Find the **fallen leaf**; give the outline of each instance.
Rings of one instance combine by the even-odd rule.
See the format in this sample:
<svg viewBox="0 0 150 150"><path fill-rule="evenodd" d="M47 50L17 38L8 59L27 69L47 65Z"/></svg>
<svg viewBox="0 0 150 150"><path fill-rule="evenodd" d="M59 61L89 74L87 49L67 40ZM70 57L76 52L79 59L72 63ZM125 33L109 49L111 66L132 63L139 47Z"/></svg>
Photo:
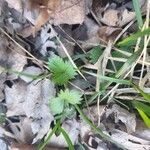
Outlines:
<svg viewBox="0 0 150 150"><path fill-rule="evenodd" d="M124 147L129 150L134 150L132 149L141 150L149 150L150 148L150 142L148 140L144 140L135 136L132 136L132 135L122 131L114 129L111 133L111 138L115 141L121 144L123 144Z"/></svg>
<svg viewBox="0 0 150 150"><path fill-rule="evenodd" d="M84 20L85 16L85 4L84 0L64 0L62 1L60 6L56 12L57 12L55 16L54 17L53 23L56 25L63 24L70 24L68 25L75 24L82 24Z"/></svg>
<svg viewBox="0 0 150 150"><path fill-rule="evenodd" d="M22 106L24 102L24 96L26 95L26 91L27 87L26 83L22 82L22 81L15 83L14 83L10 81L9 80L8 85L6 83L4 91L5 95L5 98L7 106L7 111L6 115L9 117L12 116L25 115L24 110L23 111Z"/></svg>
<svg viewBox="0 0 150 150"><path fill-rule="evenodd" d="M104 43L108 42L110 39L111 41L115 40L115 39L120 32L121 32L121 28L110 27L106 26L101 26L103 27L100 27L98 31L98 35L100 39L101 42Z"/></svg>
<svg viewBox="0 0 150 150"><path fill-rule="evenodd" d="M132 133L135 132L136 126L136 119L135 114L131 113L126 110L122 108L118 105L115 104L111 107L113 108L106 109L106 113L104 114L106 114L106 118L107 118L111 115L114 115L115 121L115 123L118 123L120 121L125 124L126 128L128 133Z"/></svg>
<svg viewBox="0 0 150 150"><path fill-rule="evenodd" d="M144 122L138 119L137 120L137 124L135 133L133 133L133 135L139 138L150 141L150 129L146 126Z"/></svg>
<svg viewBox="0 0 150 150"><path fill-rule="evenodd" d="M13 80L18 78L19 74L20 73L13 73L13 71L22 72L24 67L27 63L27 60L25 52L21 50L18 46L13 46L13 48L10 53L7 54L9 54L8 57L7 61L8 67L10 70L10 72L7 77L8 80Z"/></svg>
<svg viewBox="0 0 150 150"><path fill-rule="evenodd" d="M57 0L44 0L40 3L34 0L29 0L31 1L25 1L24 5L24 14L25 18L27 18L31 23L35 25L35 30L39 30L41 26L45 24L49 19L50 21L50 22L56 25L61 24L82 24L84 20L85 16L85 4L84 0L79 0L81 1L75 0L61 0L63 1ZM18 0L14 6L14 1L12 1L6 0L11 7L14 8L21 13L23 10L23 9L19 9L23 6L19 3L22 2ZM30 8L33 8L37 10L36 13L33 13L32 9ZM30 11L28 10L31 9ZM30 2L32 3L29 3ZM16 5L18 6L15 6Z"/></svg>
<svg viewBox="0 0 150 150"><path fill-rule="evenodd" d="M8 145L7 141L3 140L5 139L0 138L0 142L1 150L7 150L9 148Z"/></svg>
<svg viewBox="0 0 150 150"><path fill-rule="evenodd" d="M40 138L41 140L45 134L49 131L50 125L53 119L54 119L52 115L48 106L48 102L55 96L55 92L54 85L49 79L47 79L40 81L35 81L28 85L27 90L26 97L25 101L23 105L23 108L28 118L33 118L33 120L31 124L32 131L36 136L33 141L33 143L37 142Z"/></svg>
<svg viewBox="0 0 150 150"><path fill-rule="evenodd" d="M29 84L28 84L21 80L16 83L14 83L10 88L7 84L4 93L5 91L5 97L8 111L7 112L7 116L11 116L26 115L30 120L31 118L31 128L34 135L36 135L37 136L33 139L33 143L34 143L39 140L49 131L50 125L53 119L53 117L51 114L48 104L49 100L53 98L55 95L55 90L54 85L49 79L45 79L40 81L38 80L34 81Z"/></svg>
<svg viewBox="0 0 150 150"><path fill-rule="evenodd" d="M117 24L119 20L119 14L118 16L119 12L118 10L110 9L109 9L105 11L103 16L100 21L106 25L109 26L117 26Z"/></svg>
<svg viewBox="0 0 150 150"><path fill-rule="evenodd" d="M118 22L118 26L121 27L125 25L131 21L135 18L135 12L129 11L126 9L121 13L121 18Z"/></svg>
<svg viewBox="0 0 150 150"><path fill-rule="evenodd" d="M15 121L11 122L10 120L8 121L10 125L9 126L10 129L13 134L14 137L12 138L14 139L19 143L25 143L23 144L28 143L28 144L32 143L32 141L34 137L34 135L31 128L31 120L28 118L24 117L20 117L20 121L18 122L13 122Z"/></svg>

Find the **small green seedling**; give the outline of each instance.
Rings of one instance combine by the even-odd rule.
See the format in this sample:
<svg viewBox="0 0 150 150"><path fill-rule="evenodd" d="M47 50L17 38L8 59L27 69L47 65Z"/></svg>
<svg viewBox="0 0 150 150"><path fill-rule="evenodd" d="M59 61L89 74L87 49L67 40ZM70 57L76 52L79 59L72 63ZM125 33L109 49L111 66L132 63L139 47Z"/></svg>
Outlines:
<svg viewBox="0 0 150 150"><path fill-rule="evenodd" d="M53 80L55 84L62 85L66 84L70 79L74 79L75 77L75 75L77 75L76 71L72 65L69 61L65 61L61 58L58 56L54 56L53 58L49 59L48 63L48 67L52 74L52 80Z"/></svg>
<svg viewBox="0 0 150 150"><path fill-rule="evenodd" d="M76 104L80 104L81 99L82 100L81 96L82 98L82 94L80 92L73 90L66 89L64 92L62 89L58 95L58 97L54 98L51 100L50 101L50 108L51 110L54 115L62 113L65 108L65 106L67 106L69 104L75 105Z"/></svg>

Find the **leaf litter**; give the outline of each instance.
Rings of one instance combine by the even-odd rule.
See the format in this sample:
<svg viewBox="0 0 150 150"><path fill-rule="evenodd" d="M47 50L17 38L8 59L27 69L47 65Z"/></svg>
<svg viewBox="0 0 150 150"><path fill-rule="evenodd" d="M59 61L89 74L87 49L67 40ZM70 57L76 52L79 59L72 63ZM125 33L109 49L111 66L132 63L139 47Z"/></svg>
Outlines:
<svg viewBox="0 0 150 150"><path fill-rule="evenodd" d="M108 135L114 141L127 149L140 149L138 150L150 149L149 134L149 128L147 128L133 107L128 99L135 100L146 101L135 88L128 85L121 85L107 81L108 77L112 78L116 76L119 70L124 64L124 58L128 62L130 56L134 57L134 48L124 47L118 47L115 43L127 37L137 30L135 18L136 14L131 0L115 0L111 1L95 0L43 0L39 2L32 0L0 0L0 26L1 30L0 37L0 103L0 117L4 116L7 119L1 124L0 131L0 145L3 145L3 149L36 149L36 146L47 138L54 128L54 125L60 120L61 126L68 135L75 149L117 149L117 147L104 139L93 131L91 126L86 123L81 114L76 113L74 105L78 104L86 115L106 136ZM135 67L128 66L129 72L124 68L117 81L124 79L124 77L131 80L149 93L149 51L144 54L136 60ZM54 79L52 69L48 67L47 62L53 60L56 54L72 62L68 65L74 65L72 72L79 71L82 75L73 74L71 78L67 77L65 83L58 85ZM69 146L67 138L58 130L47 143L47 149L56 149L53 147L66 148ZM148 16L148 9L147 5L150 5L147 0L139 0L139 4L142 14ZM59 98L62 99L67 99L61 111L53 110L61 114L55 116L52 109L59 109L63 106L58 107L54 101ZM63 68L62 61L57 68L59 73ZM141 71L141 65L144 60L144 71ZM57 77L59 82L60 77L67 73L64 72ZM101 75L107 76L102 79L97 77ZM52 101L54 103L53 108L49 107ZM126 91L118 94L119 90ZM94 72L98 76L91 76ZM85 71L90 73L84 75ZM67 66L68 61L64 60ZM60 97L60 93L65 95ZM131 87L133 92L130 91Z"/></svg>

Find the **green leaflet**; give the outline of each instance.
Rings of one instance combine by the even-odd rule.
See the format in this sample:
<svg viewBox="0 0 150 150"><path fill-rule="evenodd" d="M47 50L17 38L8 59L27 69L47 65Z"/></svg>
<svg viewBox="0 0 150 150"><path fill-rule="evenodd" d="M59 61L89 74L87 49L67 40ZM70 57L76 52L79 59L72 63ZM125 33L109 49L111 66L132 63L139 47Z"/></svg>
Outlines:
<svg viewBox="0 0 150 150"><path fill-rule="evenodd" d="M60 99L61 98L57 97L50 100L50 109L54 115L57 114L59 114L63 112L64 106L64 100Z"/></svg>
<svg viewBox="0 0 150 150"><path fill-rule="evenodd" d="M52 79L56 84L61 85L65 84L71 79L75 78L75 75L77 75L76 71L72 65L69 61L63 61L63 59L58 56L54 56L53 58L49 59L48 63L48 67L49 69L52 73Z"/></svg>
<svg viewBox="0 0 150 150"><path fill-rule="evenodd" d="M142 15L141 12L140 8L140 4L139 0L132 0L135 11L138 24L139 27L142 27L143 25Z"/></svg>
<svg viewBox="0 0 150 150"><path fill-rule="evenodd" d="M82 100L81 96L82 97L81 93L77 92L79 91L74 90L70 90L66 89L65 91L62 91L62 89L58 95L58 97L66 102L67 102L74 105L76 104L80 104L81 99Z"/></svg>

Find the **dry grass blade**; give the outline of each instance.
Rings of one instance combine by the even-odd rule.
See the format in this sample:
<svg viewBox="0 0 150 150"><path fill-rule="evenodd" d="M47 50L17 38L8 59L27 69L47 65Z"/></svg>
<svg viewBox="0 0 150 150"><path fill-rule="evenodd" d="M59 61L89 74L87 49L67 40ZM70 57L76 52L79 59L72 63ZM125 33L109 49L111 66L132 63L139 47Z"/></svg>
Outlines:
<svg viewBox="0 0 150 150"><path fill-rule="evenodd" d="M38 62L36 63L40 65L38 66L43 66L47 68L47 66L43 65L43 62L38 59L29 52L22 46L18 43L7 33L0 27L0 31L3 33L12 41L20 48L24 51L31 57L32 57L35 62Z"/></svg>
<svg viewBox="0 0 150 150"><path fill-rule="evenodd" d="M144 68L147 55L147 49L145 48L143 52L143 57L142 66L140 78L139 82L139 86L141 86L143 74L144 72ZM150 1L147 1L147 11L145 23L145 28L147 29L149 26L150 10ZM147 42L148 41L149 41L150 36L147 36L147 34L144 38L144 46Z"/></svg>
<svg viewBox="0 0 150 150"><path fill-rule="evenodd" d="M82 74L72 59L68 52L66 48L61 41L57 35L55 33L56 38L57 38L57 40L65 53L69 60L73 66L77 71L83 78L85 80L86 80L85 76ZM55 32L54 29L52 28L54 32L54 34Z"/></svg>

